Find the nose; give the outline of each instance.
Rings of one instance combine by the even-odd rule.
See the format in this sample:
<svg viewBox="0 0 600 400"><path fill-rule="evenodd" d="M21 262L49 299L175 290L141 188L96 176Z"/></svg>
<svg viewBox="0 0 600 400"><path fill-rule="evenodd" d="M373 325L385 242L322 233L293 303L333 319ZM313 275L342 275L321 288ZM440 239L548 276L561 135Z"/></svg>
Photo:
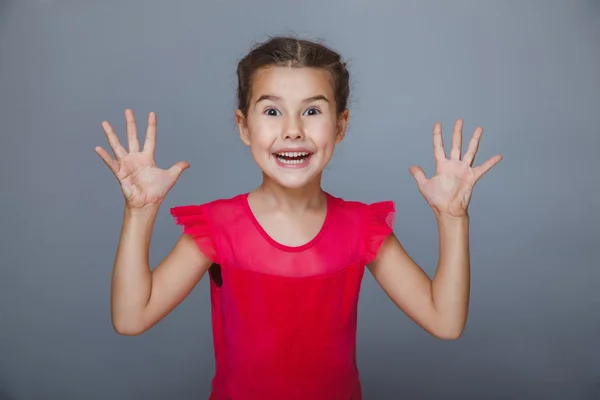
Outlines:
<svg viewBox="0 0 600 400"><path fill-rule="evenodd" d="M288 118L284 127L283 134L283 138L286 140L302 140L304 137L304 132L301 120L298 118L292 117Z"/></svg>

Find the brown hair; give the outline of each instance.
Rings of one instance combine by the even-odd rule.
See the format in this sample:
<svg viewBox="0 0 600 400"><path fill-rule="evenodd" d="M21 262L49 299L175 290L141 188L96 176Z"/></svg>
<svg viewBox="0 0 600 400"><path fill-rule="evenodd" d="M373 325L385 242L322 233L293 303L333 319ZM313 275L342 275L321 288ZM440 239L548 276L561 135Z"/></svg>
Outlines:
<svg viewBox="0 0 600 400"><path fill-rule="evenodd" d="M237 95L238 109L246 116L251 96L252 80L255 73L261 68L273 66L304 67L321 68L330 73L333 83L337 114L343 112L347 107L350 92L349 75L346 62L342 60L340 54L320 43L291 37L278 36L254 46L251 50L238 64L237 69L238 84Z"/></svg>

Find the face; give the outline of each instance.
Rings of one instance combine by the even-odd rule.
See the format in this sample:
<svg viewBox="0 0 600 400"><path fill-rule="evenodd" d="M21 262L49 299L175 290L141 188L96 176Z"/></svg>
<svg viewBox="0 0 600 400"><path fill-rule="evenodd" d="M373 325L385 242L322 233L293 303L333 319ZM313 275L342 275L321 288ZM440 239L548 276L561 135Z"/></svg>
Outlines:
<svg viewBox="0 0 600 400"><path fill-rule="evenodd" d="M324 70L311 68L270 67L258 71L253 78L252 95L246 117L238 110L235 115L242 141L248 146L255 161L265 174L280 185L290 188L299 188L320 178L322 171L331 159L335 146L344 138L348 117L348 110L337 116L333 85L328 72Z"/></svg>

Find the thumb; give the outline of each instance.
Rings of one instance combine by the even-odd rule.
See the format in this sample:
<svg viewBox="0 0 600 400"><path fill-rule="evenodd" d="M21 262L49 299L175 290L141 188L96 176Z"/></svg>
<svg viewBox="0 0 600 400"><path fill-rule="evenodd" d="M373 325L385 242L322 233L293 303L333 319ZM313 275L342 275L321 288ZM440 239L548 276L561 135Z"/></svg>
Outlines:
<svg viewBox="0 0 600 400"><path fill-rule="evenodd" d="M184 170L190 167L189 163L185 161L177 161L169 170L170 173L177 178L179 177Z"/></svg>
<svg viewBox="0 0 600 400"><path fill-rule="evenodd" d="M426 176L424 172L420 167L416 166L410 166L409 171L413 176L418 186L421 187L427 180Z"/></svg>

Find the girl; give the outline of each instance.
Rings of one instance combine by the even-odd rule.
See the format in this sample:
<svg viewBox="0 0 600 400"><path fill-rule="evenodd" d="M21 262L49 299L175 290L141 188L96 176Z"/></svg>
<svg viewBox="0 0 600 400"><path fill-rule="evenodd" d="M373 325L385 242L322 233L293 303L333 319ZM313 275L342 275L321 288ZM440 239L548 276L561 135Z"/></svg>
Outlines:
<svg viewBox="0 0 600 400"><path fill-rule="evenodd" d="M170 253L153 271L149 266L149 246L154 220L166 195L189 164L181 160L165 171L154 165L156 115L150 112L144 145L140 151L133 112L126 109L128 152L123 148L108 122L102 124L116 159L97 146L96 151L119 180L125 200L124 220L112 278L111 309L114 328L121 335L138 335L151 328L183 300L209 270L216 369L210 399L288 399L362 399L355 354L357 303L365 264L392 301L427 332L442 339L457 339L465 327L469 298L469 219L467 210L473 186L501 157L497 155L478 167L471 167L483 129L477 128L461 159L461 119L454 125L450 158L445 158L440 123L434 126L433 135L436 174L429 180L418 166L410 168L420 191L437 217L440 244L439 265L432 281L407 254L393 233L394 203L390 201L369 204L340 199L322 190L321 175L345 133L348 120L349 72L338 54L318 43L278 36L254 48L238 65L238 108L235 115L240 136L263 173L263 183L254 191L200 205L181 206L170 209L177 223L183 226L183 234Z"/></svg>

